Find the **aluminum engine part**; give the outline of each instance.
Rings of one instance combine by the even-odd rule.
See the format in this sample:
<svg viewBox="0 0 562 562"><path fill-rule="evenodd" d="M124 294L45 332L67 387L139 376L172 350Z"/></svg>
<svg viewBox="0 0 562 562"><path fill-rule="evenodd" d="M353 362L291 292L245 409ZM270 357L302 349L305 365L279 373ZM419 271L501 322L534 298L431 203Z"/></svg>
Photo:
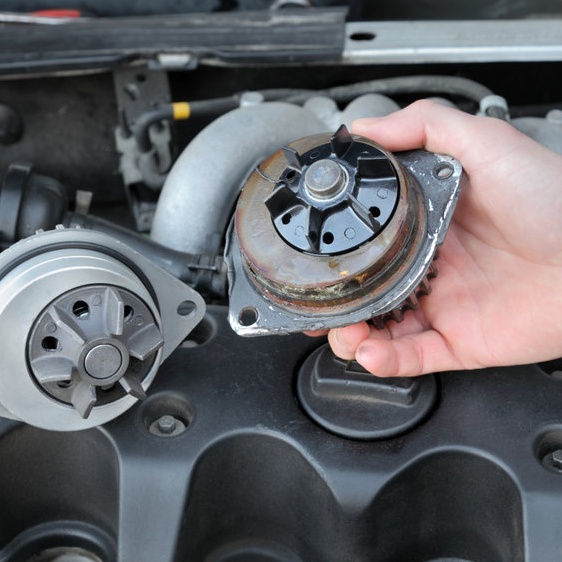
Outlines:
<svg viewBox="0 0 562 562"><path fill-rule="evenodd" d="M562 110L558 109L553 109L548 112L545 118L535 117L523 117L512 120L512 124L519 130L553 151L562 154Z"/></svg>
<svg viewBox="0 0 562 562"><path fill-rule="evenodd" d="M341 112L333 99L321 96L310 99L303 107L283 102L262 102L263 97L257 92L248 92L242 96L240 108L229 112L214 121L194 138L175 163L166 181L157 205L151 232L151 238L161 244L180 251L194 253L207 253L215 250L215 241L223 238L231 211L236 201L242 184L256 163L284 144L303 136L333 130L339 123L350 124L355 118L387 115L400 107L387 96L372 94L360 95Z"/></svg>
<svg viewBox="0 0 562 562"><path fill-rule="evenodd" d="M360 118L381 117L399 110L400 106L392 99L384 95L371 93L359 96L349 103L342 112L340 111L336 102L331 98L323 96L315 96L308 99L304 104L304 108L314 113L328 126L328 130L334 130L341 124L351 127L353 121Z"/></svg>
<svg viewBox="0 0 562 562"><path fill-rule="evenodd" d="M315 114L299 106L282 102L268 102L239 108L229 112L214 121L196 136L180 156L172 168L160 196L151 231L151 237L161 244L184 252L195 253L206 253L217 250L212 243L213 238L222 239L232 209L236 201L241 185L256 163L282 145L300 136L315 134L329 129Z"/></svg>
<svg viewBox="0 0 562 562"><path fill-rule="evenodd" d="M226 252L230 270L230 303L229 320L236 333L247 336L331 328L373 318L382 321L390 316L399 321L403 308L416 308L418 295L428 292L427 278L434 274L432 263L437 246L443 242L460 190L462 170L460 163L451 157L418 150L393 155L369 139L350 135L343 125L335 134L321 134L303 138L276 152L256 169L245 184L238 202Z"/></svg>
<svg viewBox="0 0 562 562"><path fill-rule="evenodd" d="M57 229L32 236L14 245L0 255L0 331L3 335L3 350L0 360L0 415L46 429L66 431L84 429L102 424L118 416L144 396L160 365L202 319L206 305L199 294L126 246L104 234L80 229Z"/></svg>

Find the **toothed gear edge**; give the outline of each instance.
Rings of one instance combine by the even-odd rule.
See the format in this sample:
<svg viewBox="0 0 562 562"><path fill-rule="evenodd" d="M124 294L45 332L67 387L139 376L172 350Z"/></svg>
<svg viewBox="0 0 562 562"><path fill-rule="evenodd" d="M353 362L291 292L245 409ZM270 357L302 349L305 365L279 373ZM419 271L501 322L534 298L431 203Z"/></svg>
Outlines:
<svg viewBox="0 0 562 562"><path fill-rule="evenodd" d="M438 274L438 269L433 261L430 267L424 278L409 297L404 300L398 307L382 315L373 317L371 320L372 324L378 329L383 329L388 321L394 321L398 323L403 322L405 312L409 310L419 310L419 299L430 294L432 289L431 284L431 280L435 278Z"/></svg>
<svg viewBox="0 0 562 562"><path fill-rule="evenodd" d="M122 243L104 234L88 230L59 227L55 230L36 234L17 243L0 254L0 331L3 335L3 352L0 356L0 415L46 429L64 431L87 429L110 421L128 409L142 397L152 382L160 365L201 320L205 312L205 303L198 293ZM116 289L117 301L122 301L144 306L152 326L158 330L141 345L134 341L134 355L146 358L146 369L135 381L130 372L121 377L119 362L127 352L127 337L110 333L119 330L117 316L111 313L98 325L109 324L111 328L95 332L92 343L83 348L82 369L86 360L90 374L103 378L113 366L114 377L108 377L108 384L88 385L80 400L82 417L70 400L62 400L45 391L37 380L37 364L31 364L34 358L28 352L34 329L39 328L41 316L53 311L64 296L97 287ZM92 405L85 399L92 388L99 387L98 394L104 395L114 382L123 396L105 397L98 404ZM70 337L81 319L77 317L70 321L66 318L55 327L62 332L70 326ZM52 362L50 368L55 379L60 375ZM43 333L35 343L40 345L47 334ZM43 327L51 329L48 320Z"/></svg>
<svg viewBox="0 0 562 562"><path fill-rule="evenodd" d="M429 281L435 274L433 259L437 249L443 242L461 190L462 168L461 163L449 156L417 150L392 154L369 139L347 134L340 129L334 135L324 134L298 139L263 161L245 183L236 210L235 218L229 230L225 252L229 278L229 323L240 336L254 336L329 329L375 318L399 321L406 309L417 307L417 298L430 290ZM298 222L307 205L318 206L321 220L330 220L340 209L346 198L355 204L354 213L345 215L345 220L362 218L361 205L369 210L373 219L377 213L382 222L355 245L351 242L337 246L335 236L323 241L322 221L317 222L321 236L306 236L308 222ZM312 187L306 183L313 156L321 160L340 163L346 174L331 173L334 166L324 172L319 198L315 177ZM369 184L385 203L392 191L393 180L389 165L394 169L399 188L395 205L387 209L375 199L370 202ZM305 241L292 237L289 227L294 224L305 237ZM344 174L348 182L359 176L359 184L350 182L345 190L340 184Z"/></svg>

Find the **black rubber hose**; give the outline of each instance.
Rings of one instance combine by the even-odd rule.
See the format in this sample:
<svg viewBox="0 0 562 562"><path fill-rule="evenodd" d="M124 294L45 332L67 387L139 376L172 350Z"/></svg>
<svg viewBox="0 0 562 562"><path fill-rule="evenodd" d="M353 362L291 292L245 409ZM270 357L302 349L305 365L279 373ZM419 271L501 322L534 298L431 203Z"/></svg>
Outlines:
<svg viewBox="0 0 562 562"><path fill-rule="evenodd" d="M223 300L227 295L226 265L221 256L197 255L182 252L169 248L135 232L97 216L74 213L66 213L63 224L68 227L79 227L104 233L120 241L145 257L161 268L199 292L208 300Z"/></svg>
<svg viewBox="0 0 562 562"><path fill-rule="evenodd" d="M173 104L167 104L157 109L148 111L140 115L133 127L133 131L139 150L143 153L149 153L153 147L149 134L150 125L167 120L172 120L174 116ZM236 94L231 96L189 102L190 117L193 117L224 114L239 107L241 94ZM315 95L314 91L294 89L272 89L261 92L265 101L271 101L283 99L293 95L302 95L307 92L309 97ZM161 187L161 181L157 187Z"/></svg>
<svg viewBox="0 0 562 562"><path fill-rule="evenodd" d="M296 104L302 104L312 97L321 95L329 97L338 102L346 102L366 93L374 93L390 95L419 93L432 94L444 94L461 96L478 103L485 97L494 94L491 90L479 83L469 79L455 76L425 75L387 78L368 81L318 90L288 89L268 89L259 91L264 97L264 101L283 101ZM134 133L139 149L144 153L151 151L152 145L149 135L149 129L151 125L166 119L173 119L174 113L172 103L145 113L140 116L134 126ZM222 114L239 107L241 93L232 96L189 102L190 116L200 116Z"/></svg>
<svg viewBox="0 0 562 562"><path fill-rule="evenodd" d="M236 96L231 96L227 97L217 98L212 99L189 102L190 109L190 113L192 117L222 114L237 108L239 105L239 98Z"/></svg>

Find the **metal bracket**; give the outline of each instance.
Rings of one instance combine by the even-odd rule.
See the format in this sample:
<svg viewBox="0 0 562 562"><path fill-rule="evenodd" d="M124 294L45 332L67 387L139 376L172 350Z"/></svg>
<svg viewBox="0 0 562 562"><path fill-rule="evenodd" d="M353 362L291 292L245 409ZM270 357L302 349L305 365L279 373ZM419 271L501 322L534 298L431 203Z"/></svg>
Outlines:
<svg viewBox="0 0 562 562"><path fill-rule="evenodd" d="M147 156L140 152L132 132L137 119L144 113L171 102L171 95L166 72L152 71L143 67L116 70L113 74L119 117L119 124L115 130L115 140L117 149L120 154L120 163L119 168L126 188L129 201L138 231L146 232L150 230L154 213L156 208L157 194L143 185L145 181L144 162ZM167 172L172 163L170 124L164 121L151 127L149 133L155 153L154 158L158 161L161 174Z"/></svg>
<svg viewBox="0 0 562 562"><path fill-rule="evenodd" d="M346 36L343 61L349 64L391 64L438 63L558 61L562 59L562 47L560 40L562 33L562 21L558 19L523 19L519 20L439 21L402 21L356 22L346 24Z"/></svg>

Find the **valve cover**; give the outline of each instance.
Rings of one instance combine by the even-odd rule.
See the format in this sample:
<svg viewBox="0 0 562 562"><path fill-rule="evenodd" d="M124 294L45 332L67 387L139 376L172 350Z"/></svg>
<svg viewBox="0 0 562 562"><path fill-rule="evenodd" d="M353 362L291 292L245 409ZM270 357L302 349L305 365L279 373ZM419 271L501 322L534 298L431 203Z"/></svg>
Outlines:
<svg viewBox="0 0 562 562"><path fill-rule="evenodd" d="M230 273L230 323L237 333L248 336L325 329L371 319L380 324L389 318L400 320L405 309L417 307L417 298L429 292L429 278L437 273L433 263L436 249L443 241L460 192L462 169L460 163L451 157L420 150L392 154L371 140L350 134L344 125L334 134L318 134L300 139L281 149L259 165L244 185L238 202L226 252Z"/></svg>

